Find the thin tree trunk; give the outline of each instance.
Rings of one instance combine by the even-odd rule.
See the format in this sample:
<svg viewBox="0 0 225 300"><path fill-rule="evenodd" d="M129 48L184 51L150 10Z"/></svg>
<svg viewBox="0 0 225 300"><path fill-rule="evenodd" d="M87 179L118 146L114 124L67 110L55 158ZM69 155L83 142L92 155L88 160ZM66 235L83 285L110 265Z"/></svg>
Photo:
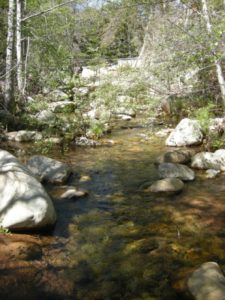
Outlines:
<svg viewBox="0 0 225 300"><path fill-rule="evenodd" d="M15 1L13 0L9 0L8 17L8 28L7 39L6 60L6 72L5 85L4 106L6 110L10 110L12 108L13 104L13 75L12 71L13 67L13 52L14 32L14 21L15 5Z"/></svg>
<svg viewBox="0 0 225 300"><path fill-rule="evenodd" d="M21 26L22 8L22 0L16 0L17 6L16 12L17 10L16 19L16 49L17 67L17 84L19 95L22 95L23 85L23 71L22 52L22 45L21 30Z"/></svg>
<svg viewBox="0 0 225 300"><path fill-rule="evenodd" d="M220 87L221 95L223 102L223 106L225 106L225 81L221 64L219 60L217 59L215 59L214 64L215 62L217 76L218 82ZM201 0L202 2L202 13L206 23L206 27L209 35L213 34L212 33L212 26L210 21L208 9L207 2L206 0Z"/></svg>
<svg viewBox="0 0 225 300"><path fill-rule="evenodd" d="M30 39L28 36L27 41L26 56L25 60L24 69L24 76L23 91L23 95L25 95L26 88L27 78L27 69L28 61L30 46Z"/></svg>

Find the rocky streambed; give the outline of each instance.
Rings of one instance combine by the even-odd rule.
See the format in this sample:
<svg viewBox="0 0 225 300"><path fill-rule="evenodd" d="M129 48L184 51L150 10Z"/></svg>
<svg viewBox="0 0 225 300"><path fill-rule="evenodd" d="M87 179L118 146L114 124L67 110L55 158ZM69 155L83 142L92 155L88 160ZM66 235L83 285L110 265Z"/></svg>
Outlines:
<svg viewBox="0 0 225 300"><path fill-rule="evenodd" d="M68 164L73 171L67 182L62 185L56 185L50 182L44 184L52 199L57 215L56 226L47 232L27 234L0 234L0 258L1 262L0 273L0 294L2 299L76 299L81 300L136 299L191 299L188 289L188 279L196 268L208 261L215 261L225 271L225 221L224 182L225 176L222 172L213 179L207 179L204 171L195 171L195 181L186 182L179 193L154 193L146 187L160 179L156 162L159 155L172 150L165 146L165 138L156 137L147 129L135 129L116 130L110 138L114 141L111 147L74 147L63 155L59 152L52 153L52 157ZM70 197L61 197L68 190L89 191ZM29 156L22 159L27 162Z"/></svg>

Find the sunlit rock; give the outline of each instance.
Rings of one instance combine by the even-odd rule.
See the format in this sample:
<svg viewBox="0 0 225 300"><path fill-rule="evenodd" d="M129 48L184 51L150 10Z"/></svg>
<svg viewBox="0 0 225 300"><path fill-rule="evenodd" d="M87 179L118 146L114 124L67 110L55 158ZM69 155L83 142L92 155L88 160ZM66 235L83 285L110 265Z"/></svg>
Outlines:
<svg viewBox="0 0 225 300"><path fill-rule="evenodd" d="M195 172L185 165L172 163L163 163L159 165L159 170L158 168L160 178L178 178L181 180L187 181L191 181L195 179Z"/></svg>
<svg viewBox="0 0 225 300"><path fill-rule="evenodd" d="M111 112L115 115L126 115L131 117L135 117L136 116L136 112L131 108L121 107L117 107L119 108L116 108Z"/></svg>
<svg viewBox="0 0 225 300"><path fill-rule="evenodd" d="M182 120L181 121L168 137L166 141L166 145L169 146L188 146L201 144L203 140L203 133L200 124L195 120L191 120L187 118L186 118Z"/></svg>
<svg viewBox="0 0 225 300"><path fill-rule="evenodd" d="M164 178L166 179L159 180L155 182L148 188L144 191L149 192L147 191L154 193L166 193L170 194L177 193L181 192L184 187L184 183L179 179L175 178Z"/></svg>
<svg viewBox="0 0 225 300"><path fill-rule="evenodd" d="M83 137L79 137L75 138L75 142L74 140L75 145L80 146L93 146L91 147L101 146L101 143L92 139L82 136Z"/></svg>
<svg viewBox="0 0 225 300"><path fill-rule="evenodd" d="M30 142L40 140L42 139L42 134L36 131L21 130L19 131L15 131L6 133L6 138L11 141L22 142Z"/></svg>
<svg viewBox="0 0 225 300"><path fill-rule="evenodd" d="M54 121L56 116L55 115L51 110L44 110L39 112L34 116L40 121Z"/></svg>
<svg viewBox="0 0 225 300"><path fill-rule="evenodd" d="M224 133L225 131L225 118L213 118L215 119L211 119L209 123L209 133L215 135L219 135Z"/></svg>
<svg viewBox="0 0 225 300"><path fill-rule="evenodd" d="M48 97L54 101L61 101L68 100L69 97L68 96L66 93L60 90L56 90L52 91L51 93L49 93Z"/></svg>
<svg viewBox="0 0 225 300"><path fill-rule="evenodd" d="M43 182L47 182L55 184L58 184L65 183L72 172L70 167L68 165L56 160L44 156L38 155L34 155L36 156L33 156L28 160L27 165L28 169Z"/></svg>
<svg viewBox="0 0 225 300"><path fill-rule="evenodd" d="M219 170L209 169L206 171L206 178L211 179L217 177L217 175L221 172Z"/></svg>
<svg viewBox="0 0 225 300"><path fill-rule="evenodd" d="M6 228L19 230L26 229L35 229L44 227L55 224L56 219L56 214L51 200L40 183L32 176L31 172L12 155L6 151L0 150L0 222L0 226Z"/></svg>
<svg viewBox="0 0 225 300"><path fill-rule="evenodd" d="M218 264L214 262L207 262L203 264L195 271L194 271L188 281L188 287L195 300L221 300L225 299L225 278Z"/></svg>
<svg viewBox="0 0 225 300"><path fill-rule="evenodd" d="M88 95L90 91L91 90L87 87L83 87L77 88L79 87L74 87L72 90L75 95L76 96L80 97L84 97L88 96Z"/></svg>
<svg viewBox="0 0 225 300"><path fill-rule="evenodd" d="M89 79L95 77L96 77L96 71L90 69L86 67L83 67L82 74L81 72L81 77L84 79Z"/></svg>
<svg viewBox="0 0 225 300"><path fill-rule="evenodd" d="M109 120L111 116L111 112L105 107L103 106L99 106L101 107L94 108L86 113L85 112L84 117L87 117L91 119L102 120L108 121Z"/></svg>
<svg viewBox="0 0 225 300"><path fill-rule="evenodd" d="M215 153L209 152L201 152L197 154L192 158L192 162L191 165L193 168L200 169L211 169L225 171L225 149L221 149L214 152Z"/></svg>

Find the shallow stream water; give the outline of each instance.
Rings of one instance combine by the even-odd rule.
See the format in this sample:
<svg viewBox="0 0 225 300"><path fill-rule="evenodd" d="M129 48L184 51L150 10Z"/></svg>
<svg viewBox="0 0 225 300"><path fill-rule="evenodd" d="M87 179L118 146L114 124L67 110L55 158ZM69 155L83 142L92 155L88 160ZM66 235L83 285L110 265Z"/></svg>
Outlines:
<svg viewBox="0 0 225 300"><path fill-rule="evenodd" d="M116 142L110 147L101 147L91 148L75 147L64 154L55 153L54 158L71 164L75 172L70 180L69 185L89 190L89 196L75 200L60 200L59 196L62 191L61 187L47 186L48 192L52 195L57 212L58 220L53 232L49 235L39 237L43 246L43 255L39 260L41 267L33 276L32 282L23 285L23 292L27 299L59 299L94 300L117 300L190 299L186 289L186 280L192 270L196 268L202 263L210 260L218 262L225 271L225 175L221 175L215 179L205 179L202 173L198 171L196 181L186 184L182 193L175 196L158 196L143 192L142 186L157 179L157 169L154 163L156 157L161 153L167 150L162 139L153 137L147 129L128 129L114 132L111 138Z"/></svg>

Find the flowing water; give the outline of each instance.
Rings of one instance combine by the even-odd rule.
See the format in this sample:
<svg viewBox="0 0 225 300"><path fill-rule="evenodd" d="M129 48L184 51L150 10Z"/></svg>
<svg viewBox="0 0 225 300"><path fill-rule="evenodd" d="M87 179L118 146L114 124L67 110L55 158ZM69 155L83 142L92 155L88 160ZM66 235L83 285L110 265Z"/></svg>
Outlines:
<svg viewBox="0 0 225 300"><path fill-rule="evenodd" d="M70 180L69 185L86 189L90 192L87 197L71 200L60 200L59 196L62 191L61 187L46 187L53 198L58 216L58 221L51 235L40 237L43 247L43 254L40 260L41 268L33 276L32 282L23 286L24 299L61 299L94 300L122 300L189 299L186 289L185 282L191 271L204 262L211 260L218 262L225 270L225 196L224 174L215 179L204 179L201 173L198 173L195 182L186 183L184 190L181 194L174 196L157 196L144 192L142 187L157 179L157 169L154 163L155 158L166 149L162 140L152 137L147 129L129 129L115 132L111 138L116 142L110 147L89 148L75 147L63 155L55 153L53 157L69 163L73 166L75 173Z"/></svg>

